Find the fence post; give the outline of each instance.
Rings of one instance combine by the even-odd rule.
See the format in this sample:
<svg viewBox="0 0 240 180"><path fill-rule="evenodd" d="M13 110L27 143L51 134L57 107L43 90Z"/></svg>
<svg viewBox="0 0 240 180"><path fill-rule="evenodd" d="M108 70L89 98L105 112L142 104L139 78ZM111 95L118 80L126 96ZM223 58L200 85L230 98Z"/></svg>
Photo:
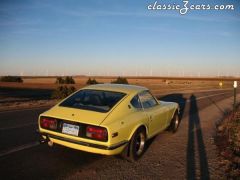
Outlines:
<svg viewBox="0 0 240 180"><path fill-rule="evenodd" d="M237 85L237 81L234 81L233 87L234 89L234 97L233 108L233 112L235 112L236 108L236 93Z"/></svg>

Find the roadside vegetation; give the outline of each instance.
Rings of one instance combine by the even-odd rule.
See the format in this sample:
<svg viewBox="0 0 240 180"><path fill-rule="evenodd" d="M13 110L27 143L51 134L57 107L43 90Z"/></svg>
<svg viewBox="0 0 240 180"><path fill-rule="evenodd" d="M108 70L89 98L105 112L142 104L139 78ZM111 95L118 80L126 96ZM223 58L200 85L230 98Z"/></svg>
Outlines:
<svg viewBox="0 0 240 180"><path fill-rule="evenodd" d="M129 84L127 78L122 77L118 77L118 78L110 83L114 84Z"/></svg>
<svg viewBox="0 0 240 180"><path fill-rule="evenodd" d="M129 84L127 80L128 79L123 77L119 77L115 80L111 81L112 84ZM89 78L86 83L87 85L100 84L100 82L98 82L94 77L93 79Z"/></svg>
<svg viewBox="0 0 240 180"><path fill-rule="evenodd" d="M4 76L0 78L0 81L3 82L17 82L22 83L23 81L21 77L19 76Z"/></svg>
<svg viewBox="0 0 240 180"><path fill-rule="evenodd" d="M216 143L219 148L220 152L220 155L222 159L221 164L224 167L226 175L227 175L227 179L236 179L240 177L240 107L238 107L237 111L234 113L232 113L225 118L222 123L218 126L217 130Z"/></svg>
<svg viewBox="0 0 240 180"><path fill-rule="evenodd" d="M89 78L86 83L88 85L99 84L99 83L96 79L92 78L94 79Z"/></svg>
<svg viewBox="0 0 240 180"><path fill-rule="evenodd" d="M68 87L69 86L60 86L55 90L53 91L52 96L53 99L61 99L65 98L71 94L76 91L76 88L72 86Z"/></svg>
<svg viewBox="0 0 240 180"><path fill-rule="evenodd" d="M74 79L70 76L66 76L65 78L63 77L57 77L56 80L56 84L75 84L75 83Z"/></svg>

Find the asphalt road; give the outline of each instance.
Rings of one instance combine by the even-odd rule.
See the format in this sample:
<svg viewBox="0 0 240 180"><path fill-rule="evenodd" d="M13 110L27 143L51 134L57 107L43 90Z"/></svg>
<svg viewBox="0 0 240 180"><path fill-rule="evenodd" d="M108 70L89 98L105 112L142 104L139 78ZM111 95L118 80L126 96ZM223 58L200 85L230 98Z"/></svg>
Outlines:
<svg viewBox="0 0 240 180"><path fill-rule="evenodd" d="M6 103L15 102L22 102L32 100L47 100L50 98L53 91L54 90L48 89L38 89L20 88L22 89L17 88L1 87L0 88L0 106L2 102Z"/></svg>
<svg viewBox="0 0 240 180"><path fill-rule="evenodd" d="M36 179L81 178L88 178L90 179L96 176L102 178L125 178L114 171L113 171L111 175L107 173L108 171L101 170L101 167L111 167L116 168L115 170L124 168L126 165L130 167L128 175L139 178L143 177L138 175L143 170L137 168L137 163L130 163L116 157L102 156L74 150L55 145L52 149L45 145L40 145L38 142L38 137L36 133L38 115L48 109L46 108L40 108L38 109L32 109L0 112L0 169L1 179ZM209 106L215 104L217 107L217 102L232 96L233 92L230 90L212 90L214 91L179 94L171 94L159 97L162 100L179 102L181 109L181 115L183 120L191 118L198 119L200 118L192 116L200 112ZM154 138L150 143L146 153L142 158L146 160L148 155L151 162L152 168L156 168L155 165L154 158L158 157L158 150L153 148L155 144L162 140L158 138ZM189 127L183 127L192 124L185 123L181 123L179 131L184 131ZM170 139L171 134L163 132L165 139ZM159 177L159 174L151 174L151 170L148 177ZM187 173L189 179L195 177L195 174ZM188 150L191 155L191 147L188 142L187 152ZM203 141L198 140L198 143L204 144ZM199 122L196 121L194 125L198 126ZM191 167L186 169L191 172ZM191 135L191 131L187 133ZM164 153L162 149L160 153ZM188 156L186 161L189 161Z"/></svg>

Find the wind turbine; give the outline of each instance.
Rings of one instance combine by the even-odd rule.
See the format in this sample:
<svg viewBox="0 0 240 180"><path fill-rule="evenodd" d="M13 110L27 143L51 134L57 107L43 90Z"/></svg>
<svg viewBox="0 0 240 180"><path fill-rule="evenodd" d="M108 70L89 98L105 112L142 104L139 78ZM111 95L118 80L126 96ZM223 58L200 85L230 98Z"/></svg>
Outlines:
<svg viewBox="0 0 240 180"><path fill-rule="evenodd" d="M154 75L153 74L152 66L151 64L150 71L150 76Z"/></svg>

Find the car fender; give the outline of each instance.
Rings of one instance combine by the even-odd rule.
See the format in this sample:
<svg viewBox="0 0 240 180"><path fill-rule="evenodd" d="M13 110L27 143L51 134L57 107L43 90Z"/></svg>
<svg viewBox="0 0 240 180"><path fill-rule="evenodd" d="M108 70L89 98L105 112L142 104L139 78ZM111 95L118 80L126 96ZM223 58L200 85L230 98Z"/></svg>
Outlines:
<svg viewBox="0 0 240 180"><path fill-rule="evenodd" d="M180 112L180 108L178 104L176 102L177 105L172 108L175 110L171 111L174 113L171 114L171 118L172 120L176 112L179 114Z"/></svg>
<svg viewBox="0 0 240 180"><path fill-rule="evenodd" d="M132 130L128 139L128 141L130 141L132 137L137 130L138 129L141 127L144 127L146 131L146 135L148 139L148 129L147 125L143 124L139 124L141 125L136 125Z"/></svg>

